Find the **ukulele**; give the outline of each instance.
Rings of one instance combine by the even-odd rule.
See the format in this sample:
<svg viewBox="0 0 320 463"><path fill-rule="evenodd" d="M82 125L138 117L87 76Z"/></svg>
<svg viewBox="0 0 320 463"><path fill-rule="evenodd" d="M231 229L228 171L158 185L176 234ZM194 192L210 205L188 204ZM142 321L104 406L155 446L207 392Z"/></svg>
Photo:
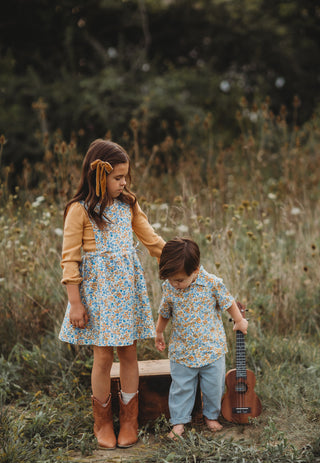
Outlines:
<svg viewBox="0 0 320 463"><path fill-rule="evenodd" d="M240 424L247 424L250 418L258 417L261 414L262 408L260 400L254 391L256 380L254 373L246 368L245 344L244 335L241 331L237 330L236 333L236 368L228 371L225 378L226 391L222 398L221 411L223 417L228 421ZM237 304L244 319L245 308L241 303L237 302Z"/></svg>

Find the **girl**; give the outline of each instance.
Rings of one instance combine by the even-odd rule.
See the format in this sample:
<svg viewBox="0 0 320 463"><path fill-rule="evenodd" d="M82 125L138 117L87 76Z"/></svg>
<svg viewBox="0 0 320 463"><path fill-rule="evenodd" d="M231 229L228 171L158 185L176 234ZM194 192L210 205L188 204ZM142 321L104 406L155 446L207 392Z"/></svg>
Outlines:
<svg viewBox="0 0 320 463"><path fill-rule="evenodd" d="M130 190L130 163L128 155L122 147L113 142L98 139L91 143L83 162L81 178L76 194L66 206L64 216L64 231L62 260L63 276L62 283L66 285L68 297L68 304L59 337L62 341L80 345L92 345L94 359L91 378L94 422L94 432L100 447L107 449L132 446L138 439L138 391L139 375L136 348L136 340L154 337L154 325L142 269L133 244L133 231L152 256L159 258L165 242L154 231L140 207L135 196ZM121 391L119 395L120 417L120 430L117 440L113 428L110 386L110 372L113 361L113 348L116 347L120 363L120 375ZM84 254L81 258L81 247Z"/></svg>

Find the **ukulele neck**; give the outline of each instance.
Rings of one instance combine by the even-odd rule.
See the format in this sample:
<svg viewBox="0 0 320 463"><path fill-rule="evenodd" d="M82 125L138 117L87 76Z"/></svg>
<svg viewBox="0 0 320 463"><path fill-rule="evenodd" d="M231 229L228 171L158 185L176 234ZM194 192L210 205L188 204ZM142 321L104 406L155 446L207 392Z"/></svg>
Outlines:
<svg viewBox="0 0 320 463"><path fill-rule="evenodd" d="M246 379L247 377L246 359L245 344L244 335L239 329L236 333L236 378L238 379L242 379L240 378Z"/></svg>

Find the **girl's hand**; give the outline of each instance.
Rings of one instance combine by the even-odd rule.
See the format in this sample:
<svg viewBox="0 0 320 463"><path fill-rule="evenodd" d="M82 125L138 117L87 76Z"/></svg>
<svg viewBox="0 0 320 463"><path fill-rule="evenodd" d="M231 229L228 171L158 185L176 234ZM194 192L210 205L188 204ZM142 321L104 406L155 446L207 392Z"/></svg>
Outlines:
<svg viewBox="0 0 320 463"><path fill-rule="evenodd" d="M240 331L244 334L247 334L248 322L246 319L242 318L242 319L234 323L233 330L235 331L239 330Z"/></svg>
<svg viewBox="0 0 320 463"><path fill-rule="evenodd" d="M70 322L74 328L79 328L83 329L87 325L89 318L84 306L81 302L76 302L78 303L70 303L70 311L69 318Z"/></svg>
<svg viewBox="0 0 320 463"><path fill-rule="evenodd" d="M164 351L164 350L166 346L163 333L156 333L155 342L155 346L160 352Z"/></svg>

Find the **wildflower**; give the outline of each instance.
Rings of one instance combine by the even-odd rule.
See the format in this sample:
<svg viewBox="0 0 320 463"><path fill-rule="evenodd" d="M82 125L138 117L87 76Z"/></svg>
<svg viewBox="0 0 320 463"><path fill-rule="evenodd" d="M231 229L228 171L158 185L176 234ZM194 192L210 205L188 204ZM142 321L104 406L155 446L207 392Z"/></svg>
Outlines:
<svg viewBox="0 0 320 463"><path fill-rule="evenodd" d="M43 196L38 196L35 200L31 205L31 206L35 208L39 206L45 199L45 197Z"/></svg>
<svg viewBox="0 0 320 463"><path fill-rule="evenodd" d="M244 108L247 107L248 103L245 97L241 97L240 102L240 106Z"/></svg>
<svg viewBox="0 0 320 463"><path fill-rule="evenodd" d="M152 224L152 227L156 230L161 229L161 224L157 222L157 223Z"/></svg>
<svg viewBox="0 0 320 463"><path fill-rule="evenodd" d="M301 213L301 212L300 208L296 207L293 207L290 212L292 216L293 215L296 216L296 215L300 215Z"/></svg>
<svg viewBox="0 0 320 463"><path fill-rule="evenodd" d="M77 24L79 28L82 28L86 26L86 21L82 18L79 19Z"/></svg>
<svg viewBox="0 0 320 463"><path fill-rule="evenodd" d="M184 233L188 232L188 227L186 225L182 224L178 226L177 229L180 233Z"/></svg>
<svg viewBox="0 0 320 463"><path fill-rule="evenodd" d="M276 78L275 82L275 86L280 89L281 88L284 86L286 81L285 81L284 77L280 76Z"/></svg>
<svg viewBox="0 0 320 463"><path fill-rule="evenodd" d="M218 262L216 262L215 265L218 270L221 265L219 262Z"/></svg>
<svg viewBox="0 0 320 463"><path fill-rule="evenodd" d="M63 230L60 228L56 228L55 227L54 232L57 236L62 236L63 234Z"/></svg>
<svg viewBox="0 0 320 463"><path fill-rule="evenodd" d="M316 249L316 245L314 244L312 244L311 247L314 251Z"/></svg>
<svg viewBox="0 0 320 463"><path fill-rule="evenodd" d="M295 230L291 229L287 230L286 230L285 234L287 235L285 236L294 236L296 234Z"/></svg>
<svg viewBox="0 0 320 463"><path fill-rule="evenodd" d="M242 205L244 208L248 208L250 206L250 202L247 200L242 200Z"/></svg>
<svg viewBox="0 0 320 463"><path fill-rule="evenodd" d="M306 266L303 267L304 272L308 272L308 267Z"/></svg>
<svg viewBox="0 0 320 463"><path fill-rule="evenodd" d="M63 141L60 146L60 152L63 156L64 155L67 153L67 145L65 141Z"/></svg>
<svg viewBox="0 0 320 463"><path fill-rule="evenodd" d="M252 232L250 231L248 231L247 234L248 237L252 238L254 236Z"/></svg>
<svg viewBox="0 0 320 463"><path fill-rule="evenodd" d="M227 235L229 239L232 237L233 232L231 229L227 231Z"/></svg>
<svg viewBox="0 0 320 463"><path fill-rule="evenodd" d="M272 200L276 200L277 197L276 194L272 193L269 193L268 196L268 198Z"/></svg>
<svg viewBox="0 0 320 463"><path fill-rule="evenodd" d="M177 203L182 203L182 196L177 196L174 198L174 202Z"/></svg>
<svg viewBox="0 0 320 463"><path fill-rule="evenodd" d="M212 235L211 234L207 234L205 238L206 238L207 243L212 243Z"/></svg>
<svg viewBox="0 0 320 463"><path fill-rule="evenodd" d="M7 141L4 135L2 134L0 137L0 145L3 145L7 143Z"/></svg>
<svg viewBox="0 0 320 463"><path fill-rule="evenodd" d="M293 104L294 108L296 108L300 106L301 102L298 96L296 95L295 95L293 100Z"/></svg>
<svg viewBox="0 0 320 463"><path fill-rule="evenodd" d="M250 112L249 114L249 118L252 123L256 123L258 120L258 114L255 112Z"/></svg>
<svg viewBox="0 0 320 463"><path fill-rule="evenodd" d="M130 125L131 129L134 131L138 129L139 124L137 120L138 119L133 118L132 120L131 118Z"/></svg>
<svg viewBox="0 0 320 463"><path fill-rule="evenodd" d="M109 47L107 50L108 57L112 59L117 57L118 55L118 54L117 50L113 47Z"/></svg>
<svg viewBox="0 0 320 463"><path fill-rule="evenodd" d="M230 91L231 87L230 83L228 82L230 81L224 80L222 81L221 81L219 86L220 90L224 93L228 93Z"/></svg>
<svg viewBox="0 0 320 463"><path fill-rule="evenodd" d="M1 277L0 280L0 284L4 282L5 280L5 278Z"/></svg>

